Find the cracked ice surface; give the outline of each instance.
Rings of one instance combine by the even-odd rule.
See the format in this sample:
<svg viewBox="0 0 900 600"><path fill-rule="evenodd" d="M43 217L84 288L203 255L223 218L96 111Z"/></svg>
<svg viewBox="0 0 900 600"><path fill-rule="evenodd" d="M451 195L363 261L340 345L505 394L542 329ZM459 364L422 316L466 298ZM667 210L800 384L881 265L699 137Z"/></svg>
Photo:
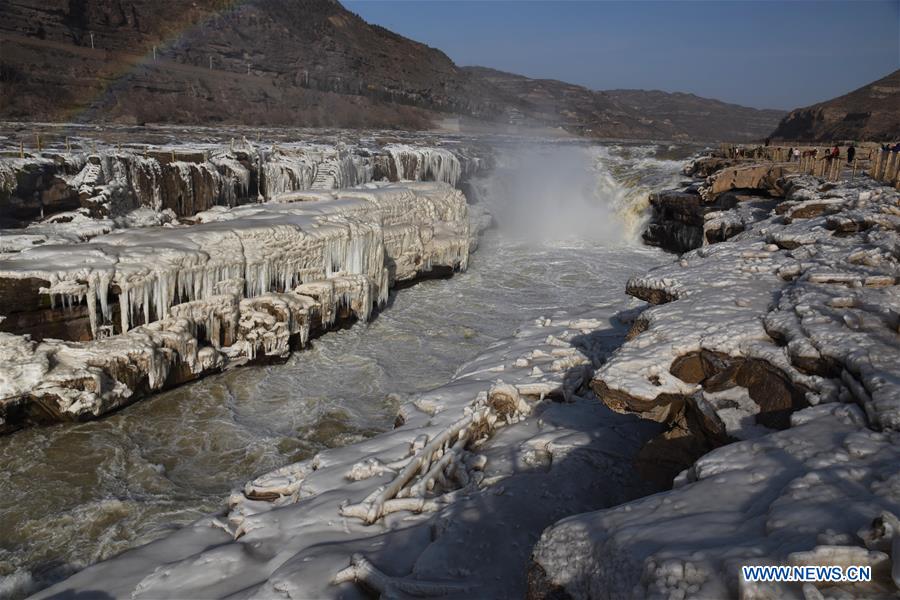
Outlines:
<svg viewBox="0 0 900 600"><path fill-rule="evenodd" d="M164 386L174 370L186 367L194 375L255 358L259 354L284 357L289 351L292 337L305 344L312 321L330 325L341 308L348 308L361 319L368 319L373 307L385 303L392 282L412 278L437 266L465 269L471 240L466 203L462 193L441 182L405 184L369 184L366 188L282 196L279 202L200 213L198 226L127 230L99 237L85 244L38 246L0 260L0 278L17 279L33 277L50 282L42 291L64 305L86 302L94 334L115 328L123 333L85 343L45 340L39 343L12 334L0 334L0 348L9 358L0 367L0 398L24 397L58 418L94 417L125 403L145 381L151 391ZM120 321L113 324L113 297L118 304Z"/></svg>

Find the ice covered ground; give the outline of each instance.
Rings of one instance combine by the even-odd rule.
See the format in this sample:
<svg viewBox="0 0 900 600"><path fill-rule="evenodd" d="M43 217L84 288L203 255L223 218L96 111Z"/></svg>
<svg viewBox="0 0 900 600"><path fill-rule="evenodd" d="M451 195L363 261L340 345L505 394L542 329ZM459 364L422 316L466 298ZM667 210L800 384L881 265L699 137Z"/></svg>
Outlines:
<svg viewBox="0 0 900 600"><path fill-rule="evenodd" d="M505 228L500 217L500 230L490 235L468 271L449 280L424 282L391 298L392 306L369 325L319 337L308 352L292 357L285 366L236 370L153 398L98 422L62 428L31 429L0 441L0 451L15 468L0 486L9 500L27 494L28 502L0 503L0 518L23 532L9 540L4 558L21 567L6 582L26 588L63 573L164 534L167 524L190 522L198 512L215 510L228 489L247 480L241 473L265 472L280 464L311 457L324 446L342 445L391 426L397 401L390 391L411 398L447 380L462 361L475 357L490 342L503 340L521 323L565 309L610 317L622 302L626 276L666 259L659 252L622 243L625 227L586 239L578 235L537 244ZM593 149L583 171L596 183L584 198L585 180L562 190L571 193L545 199L568 210L575 203L591 211L563 210L575 230L586 214L600 224L617 217L605 204L613 195L627 205L628 187L636 190L630 200L644 202L646 188L676 182L680 162L653 159L653 148L616 148ZM634 440L618 444L630 453L640 445L638 439L656 430L586 404L558 405L547 401L538 407L561 419L573 418L568 430L581 433L593 427L595 449L603 448L601 431L615 424L616 435ZM568 511L608 505L640 492L630 487L634 477L629 472L588 499L579 492L559 506ZM497 567L522 573L516 589L524 589L524 568L530 547L542 528L565 513L538 514L528 527L528 544L521 544L515 558ZM483 186L481 196L493 213L507 214L495 204L505 188L502 177ZM602 352L625 332L623 326L604 323ZM554 173L538 171L540 164L559 166L559 160L523 160L534 179ZM540 191L529 193L527 186L503 201L537 203ZM485 356L487 362L508 362L500 345ZM518 345L548 346L545 332L541 344L530 337ZM634 439L619 424L635 424ZM535 369L509 369L529 378ZM588 299L596 306L574 309ZM486 377L479 385L493 385L495 378ZM67 453L81 458L58 462ZM58 495L60 488L74 492L68 497Z"/></svg>
<svg viewBox="0 0 900 600"><path fill-rule="evenodd" d="M593 389L608 406L670 425L651 458L658 462L677 451L686 437L713 439L713 446L742 439L706 454L675 479L675 490L610 509L569 518L546 530L534 553L540 594L563 590L575 598L714 598L736 596L749 598L896 597L900 583L900 534L896 517L900 512L900 357L898 280L900 193L866 178L834 185L806 177L790 177L781 183L786 197L770 213L741 216L745 231L722 243L704 246L628 282L629 293L657 305L640 314L627 342L594 374ZM872 565L875 576L872 584L749 584L740 577L741 564L828 565ZM718 224L729 213L709 213L706 222Z"/></svg>
<svg viewBox="0 0 900 600"><path fill-rule="evenodd" d="M517 597L526 591L525 571L532 546L542 529L565 514L615 504L648 490L628 464L643 442L658 432L658 426L611 412L590 397L577 395L592 367L621 340L627 328L608 307L575 314L556 313L521 328L513 339L502 341L462 368L449 384L420 395L402 408L399 427L365 442L322 452L309 460L287 466L252 481L230 498L228 514L205 518L164 539L88 569L38 595L101 592L117 597L365 597L361 587L394 596ZM603 473L603 477L585 478L586 472Z"/></svg>
<svg viewBox="0 0 900 600"><path fill-rule="evenodd" d="M628 230L634 197L620 189L622 180L656 161L640 149L597 149L600 169L585 181L567 167L572 157L520 154L513 178L496 177L484 189L486 198L508 188L527 211L495 209L499 223L514 223L517 234L494 247L493 271L464 275L482 279L453 306L476 324L488 315L508 323L511 314L534 319L460 368L449 383L429 391L417 390L403 406L395 429L355 444L324 450L256 477L231 495L227 512L203 518L163 539L95 565L39 594L106 594L116 597L356 597L372 589L388 596L535 597L787 598L896 597L900 574L900 457L898 441L898 193L863 179L834 186L803 177L781 183L786 196L772 212L735 210L705 215L712 229L736 217L744 231L726 241L704 247L627 282L628 292L657 306L627 310L621 294L625 275L661 259L656 252L611 244L611 236ZM870 584L747 584L738 569L747 564L811 564L872 565L875 578ZM714 448L676 477L673 490L629 501L650 490L631 465L678 454L680 442L699 439ZM562 205L548 211L547 197L564 182ZM5 585L27 587L30 574L17 570ZM548 229L556 239L530 245L521 241ZM406 370L428 355L420 339ZM590 218L599 234L592 242L579 222ZM599 206L591 201L590 189L608 190ZM529 180L532 165L553 166ZM577 242L558 239L565 231L578 231Z"/></svg>

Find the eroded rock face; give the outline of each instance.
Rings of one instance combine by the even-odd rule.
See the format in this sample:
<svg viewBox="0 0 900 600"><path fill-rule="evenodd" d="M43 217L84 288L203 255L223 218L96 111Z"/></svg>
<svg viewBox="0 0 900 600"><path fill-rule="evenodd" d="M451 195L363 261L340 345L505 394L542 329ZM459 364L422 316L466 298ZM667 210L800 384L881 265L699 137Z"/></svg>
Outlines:
<svg viewBox="0 0 900 600"><path fill-rule="evenodd" d="M731 190L713 196L707 195L707 186L690 186L683 191L670 190L651 195L650 202L652 212L650 221L642 236L645 243L662 248L671 252L682 253L698 248L706 244L724 241L743 231L751 224L768 216L776 201L750 193Z"/></svg>
<svg viewBox="0 0 900 600"><path fill-rule="evenodd" d="M46 215L79 208L79 199L77 191L68 184L68 180L82 168L85 160L81 157L72 155L66 156L52 155L33 159L21 158L0 158L0 227L18 226Z"/></svg>
<svg viewBox="0 0 900 600"><path fill-rule="evenodd" d="M726 426L718 416L714 408L699 395L695 394L679 400L669 406L676 410L666 419L666 431L647 442L641 449L635 460L635 467L641 476L661 489L669 489L678 474L698 459L714 449L734 441L727 433Z"/></svg>
<svg viewBox="0 0 900 600"><path fill-rule="evenodd" d="M723 193L732 190L755 190L777 196L781 196L783 192L780 186L780 180L792 171L786 165L765 163L762 164L738 165L722 169L709 176L703 192L706 198L711 200Z"/></svg>
<svg viewBox="0 0 900 600"><path fill-rule="evenodd" d="M670 372L680 379L688 383L700 384L705 391L714 393L728 390L737 386L747 389L750 398L758 405L760 410L756 417L757 423L782 430L788 426L790 414L808 405L805 399L806 389L785 377L783 373L764 360L740 357L733 357L704 350L699 352L689 353L678 357L671 365Z"/></svg>
<svg viewBox="0 0 900 600"><path fill-rule="evenodd" d="M782 429L790 413L809 404L855 398L866 409L875 427L899 427L900 391L885 374L896 370L880 357L898 355L900 344L896 337L896 285L900 271L896 254L898 192L863 180L822 188L811 178L786 179L787 201L794 207L827 204L828 212L794 210L790 219L771 210L766 219L749 222L748 229L727 241L686 253L679 261L628 282L627 292L657 305L641 316L644 331L626 343L595 375L594 390L613 407L638 412L665 423L678 412L670 407L699 392L717 408L731 432L742 430L735 420Z"/></svg>
<svg viewBox="0 0 900 600"><path fill-rule="evenodd" d="M74 245L39 246L0 259L0 329L11 333L0 334L0 397L4 398L1 431L8 431L26 420L68 420L94 418L150 392L248 361L286 356L293 347L304 345L312 332L330 327L336 320L352 316L364 320L387 299L389 286L438 268L466 269L471 239L466 202L462 193L443 183L410 183L282 196L278 202L198 213L198 224L189 227L133 229Z"/></svg>
<svg viewBox="0 0 900 600"><path fill-rule="evenodd" d="M652 216L643 235L644 242L677 253L686 252L710 243L722 242L748 229L753 223L767 218L779 199L799 190L793 180L805 178L785 177L792 172L788 165L767 163L757 164L710 156L695 159L685 169L685 173L700 180L681 190L670 190L651 195ZM798 208L797 218L808 218L826 211L817 205L822 203L820 198L818 203L807 203ZM779 210L781 215L797 202L792 200L781 204Z"/></svg>
<svg viewBox="0 0 900 600"><path fill-rule="evenodd" d="M684 167L683 173L688 176L703 179L725 168L733 166L741 161L738 160L714 156L705 156L693 160Z"/></svg>
<svg viewBox="0 0 900 600"><path fill-rule="evenodd" d="M650 202L653 216L642 236L645 243L663 248L670 251L681 253L701 246L703 242L703 214L715 208L705 206L702 197L696 191L686 192L672 190L650 195Z"/></svg>

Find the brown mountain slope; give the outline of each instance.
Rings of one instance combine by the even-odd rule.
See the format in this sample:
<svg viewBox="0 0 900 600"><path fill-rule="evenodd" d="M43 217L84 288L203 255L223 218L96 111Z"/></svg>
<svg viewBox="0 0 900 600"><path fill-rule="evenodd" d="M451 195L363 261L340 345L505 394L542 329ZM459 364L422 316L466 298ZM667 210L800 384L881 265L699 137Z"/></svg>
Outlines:
<svg viewBox="0 0 900 600"><path fill-rule="evenodd" d="M764 138L767 132L771 130L771 124L784 116L784 111L768 109L761 110L701 97L690 93L636 90L612 90L603 92L622 105L641 114L651 115L657 120L675 129L679 134L706 140L758 140Z"/></svg>
<svg viewBox="0 0 900 600"><path fill-rule="evenodd" d="M0 118L19 120L266 124L316 126L426 128L448 115L504 128L519 125L560 128L577 135L643 139L756 140L771 131L780 115L694 97L656 92L597 92L558 81L535 80L488 69L458 67L442 52L365 22L333 0L59 0L3 0L0 4Z"/></svg>
<svg viewBox="0 0 900 600"><path fill-rule="evenodd" d="M672 132L635 112L627 109L603 93L593 91L583 87L555 80L535 79L482 67L465 67L465 71L501 90L508 96L519 100L521 104L504 107L504 117L507 122L515 124L538 123L545 126L562 128L572 133L589 136L624 138L651 138L668 139Z"/></svg>
<svg viewBox="0 0 900 600"><path fill-rule="evenodd" d="M894 141L900 138L900 69L881 79L837 98L807 107L795 109L783 119L772 134L773 138L788 140L820 141L843 140Z"/></svg>
<svg viewBox="0 0 900 600"><path fill-rule="evenodd" d="M692 94L637 90L594 91L587 88L555 80L535 79L482 67L468 67L464 69L486 80L498 88L526 103L523 114L518 114L522 106L507 111L507 116L535 119L550 125L560 126L574 133L597 137L608 137L747 141L763 139L784 112L775 110L760 110L699 97Z"/></svg>
<svg viewBox="0 0 900 600"><path fill-rule="evenodd" d="M403 127L426 126L437 110L488 118L493 117L496 93L457 68L443 53L365 22L330 0L251 0L247 2L156 0L11 0L0 4L0 28L4 93L0 114L12 118L46 119L101 117L122 120L184 122L231 121L307 125L393 125Z"/></svg>

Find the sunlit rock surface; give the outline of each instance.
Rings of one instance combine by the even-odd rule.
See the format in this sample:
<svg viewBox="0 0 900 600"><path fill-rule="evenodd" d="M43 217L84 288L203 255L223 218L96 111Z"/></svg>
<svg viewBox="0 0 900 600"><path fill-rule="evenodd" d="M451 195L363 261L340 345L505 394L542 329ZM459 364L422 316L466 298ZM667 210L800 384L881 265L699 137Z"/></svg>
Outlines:
<svg viewBox="0 0 900 600"><path fill-rule="evenodd" d="M595 376L595 390L624 408L662 416L674 398L704 393L731 430L740 437L744 423L751 435L754 424L767 419L775 427L794 409L823 402L852 399L865 409L874 427L900 429L900 392L896 358L900 353L897 335L897 285L900 269L897 257L900 193L867 180L820 188L814 179L800 177L789 183L787 198L766 217L725 243L709 245L686 254L677 261L628 281L628 293L657 305L640 316L642 333L628 342ZM734 407L735 400L712 396L737 386L748 389L751 409ZM754 375L757 360L781 373L777 386L772 375ZM798 208L812 205L829 208L802 213Z"/></svg>

